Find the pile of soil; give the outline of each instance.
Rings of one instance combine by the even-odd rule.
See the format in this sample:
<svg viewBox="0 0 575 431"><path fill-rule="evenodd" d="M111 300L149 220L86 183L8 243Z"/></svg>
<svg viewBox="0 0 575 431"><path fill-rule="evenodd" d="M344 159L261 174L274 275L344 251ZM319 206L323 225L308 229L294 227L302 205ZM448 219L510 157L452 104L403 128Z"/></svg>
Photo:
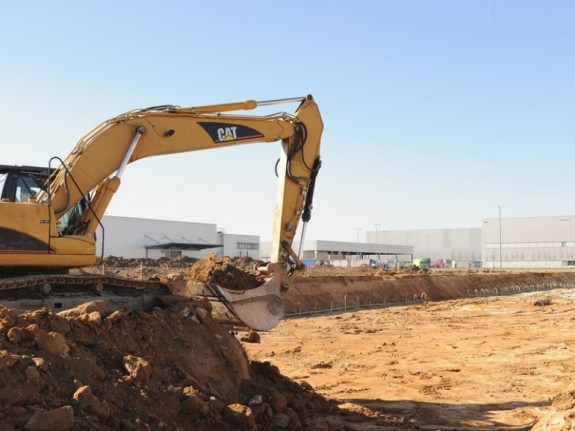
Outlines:
<svg viewBox="0 0 575 431"><path fill-rule="evenodd" d="M162 266L177 267L189 267L199 259L185 256L179 256L175 258L167 258L167 257L155 259L149 258L127 258L112 256L108 256L103 259L100 265L117 268L128 268L144 266L148 268L157 268Z"/></svg>
<svg viewBox="0 0 575 431"><path fill-rule="evenodd" d="M132 311L128 309L105 314L102 302L92 302L57 314L47 309L26 312L18 315L12 310L0 306L0 427L1 431L20 430L36 431L41 430L221 430L344 429L330 424L328 414L337 408L317 394L308 385L295 383L280 375L279 371L268 363L250 362L237 339L211 318L209 303L180 300L164 308L156 308L150 313Z"/></svg>
<svg viewBox="0 0 575 431"><path fill-rule="evenodd" d="M216 254L211 254L205 258L194 263L191 268L188 274L188 280L193 282L202 283L213 283L225 288L239 290L245 290L257 287L263 284L265 280L255 269L250 270L245 260L240 262L233 260L230 257L218 258Z"/></svg>
<svg viewBox="0 0 575 431"><path fill-rule="evenodd" d="M169 258L165 257L156 259L148 258L127 258L112 256L107 256L97 265L92 267L76 269L72 269L70 273L77 274L83 274L87 273L112 275L129 278L159 281L168 274L177 271L187 270L199 259L185 256L179 256L175 258Z"/></svg>

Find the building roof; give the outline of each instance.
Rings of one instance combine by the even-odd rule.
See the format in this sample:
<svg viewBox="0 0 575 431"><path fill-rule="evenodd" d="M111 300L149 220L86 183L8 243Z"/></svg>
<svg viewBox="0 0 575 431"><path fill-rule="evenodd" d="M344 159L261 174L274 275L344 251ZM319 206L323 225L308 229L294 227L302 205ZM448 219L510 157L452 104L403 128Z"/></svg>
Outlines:
<svg viewBox="0 0 575 431"><path fill-rule="evenodd" d="M211 248L216 248L223 246L219 244L195 243L189 242L185 243L175 242L166 242L152 245L148 245L144 248L149 249L176 250L201 250Z"/></svg>

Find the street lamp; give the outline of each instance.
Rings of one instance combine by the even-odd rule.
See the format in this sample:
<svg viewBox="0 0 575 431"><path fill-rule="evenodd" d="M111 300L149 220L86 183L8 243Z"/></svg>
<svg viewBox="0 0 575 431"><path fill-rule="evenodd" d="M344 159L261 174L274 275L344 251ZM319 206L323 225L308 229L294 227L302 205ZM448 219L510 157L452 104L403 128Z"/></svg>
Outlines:
<svg viewBox="0 0 575 431"><path fill-rule="evenodd" d="M376 237L375 241L377 253L378 263L380 259L380 255L378 249L378 226L379 228L380 224L375 224Z"/></svg>
<svg viewBox="0 0 575 431"><path fill-rule="evenodd" d="M499 213L499 247L500 255L499 253L500 266L500 270L502 270L502 236L501 217L501 210L502 206L500 205L498 205Z"/></svg>
<svg viewBox="0 0 575 431"><path fill-rule="evenodd" d="M386 259L387 259L387 247L386 234L390 231L385 230L383 231L384 235L384 254L386 257ZM385 261L387 262L388 260Z"/></svg>
<svg viewBox="0 0 575 431"><path fill-rule="evenodd" d="M406 232L403 234L405 234L406 240L406 245L408 248L409 244L409 237L410 233ZM411 262L413 259L413 255L411 255L410 258ZM406 254L407 256L407 253Z"/></svg>
<svg viewBox="0 0 575 431"><path fill-rule="evenodd" d="M359 243L359 233L361 229L362 228L356 228L357 233L356 236L356 242Z"/></svg>
<svg viewBox="0 0 575 431"><path fill-rule="evenodd" d="M359 244L359 233L361 229L362 228L356 228L357 234L356 238L357 240L357 244ZM359 245L357 245L358 249L358 251L356 253L356 260L357 258L362 259L361 254L359 250Z"/></svg>

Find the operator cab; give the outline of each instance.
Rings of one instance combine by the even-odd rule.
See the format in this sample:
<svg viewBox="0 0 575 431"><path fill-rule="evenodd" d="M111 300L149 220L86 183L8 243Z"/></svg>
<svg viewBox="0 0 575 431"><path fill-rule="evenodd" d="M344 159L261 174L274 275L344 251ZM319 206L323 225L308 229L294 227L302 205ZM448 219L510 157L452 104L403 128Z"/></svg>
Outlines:
<svg viewBox="0 0 575 431"><path fill-rule="evenodd" d="M48 168L24 166L14 166L0 165L0 199L5 202L28 202L29 198L34 197L43 189L43 184L48 176Z"/></svg>
<svg viewBox="0 0 575 431"><path fill-rule="evenodd" d="M34 198L41 190L45 190L45 184L49 175L49 169L44 167L18 166L0 165L0 200L4 202L27 203L30 198ZM86 199L82 199L58 220L58 231L60 235L71 234L79 229L81 222L81 217L87 205Z"/></svg>

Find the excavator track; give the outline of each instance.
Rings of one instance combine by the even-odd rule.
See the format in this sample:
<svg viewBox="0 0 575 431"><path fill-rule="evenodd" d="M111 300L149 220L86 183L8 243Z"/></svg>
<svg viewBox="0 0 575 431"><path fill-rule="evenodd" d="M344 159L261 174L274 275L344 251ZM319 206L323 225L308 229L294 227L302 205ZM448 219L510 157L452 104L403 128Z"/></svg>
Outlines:
<svg viewBox="0 0 575 431"><path fill-rule="evenodd" d="M113 311L126 307L130 307L135 310L149 311L159 304L162 296L171 294L168 286L160 282L135 280L118 277L102 275L48 274L11 277L0 279L0 304L9 308L13 308L18 312L46 307L59 311L75 307L86 302L95 300L104 301L106 311Z"/></svg>
<svg viewBox="0 0 575 431"><path fill-rule="evenodd" d="M128 307L137 311L150 311L155 307L161 307L169 301L168 297L173 296L168 286L162 282L137 280L114 276L91 274L41 274L17 276L0 279L0 305L14 309L19 313L46 307L55 311L60 311L76 307L89 301L103 301L107 313ZM212 316L217 322L234 326L242 326L260 330L269 330L276 326L284 314L283 304L280 295L280 281L273 277L259 287L251 290L235 291L223 288L215 284L189 283L184 296L192 299L209 301L212 305Z"/></svg>

